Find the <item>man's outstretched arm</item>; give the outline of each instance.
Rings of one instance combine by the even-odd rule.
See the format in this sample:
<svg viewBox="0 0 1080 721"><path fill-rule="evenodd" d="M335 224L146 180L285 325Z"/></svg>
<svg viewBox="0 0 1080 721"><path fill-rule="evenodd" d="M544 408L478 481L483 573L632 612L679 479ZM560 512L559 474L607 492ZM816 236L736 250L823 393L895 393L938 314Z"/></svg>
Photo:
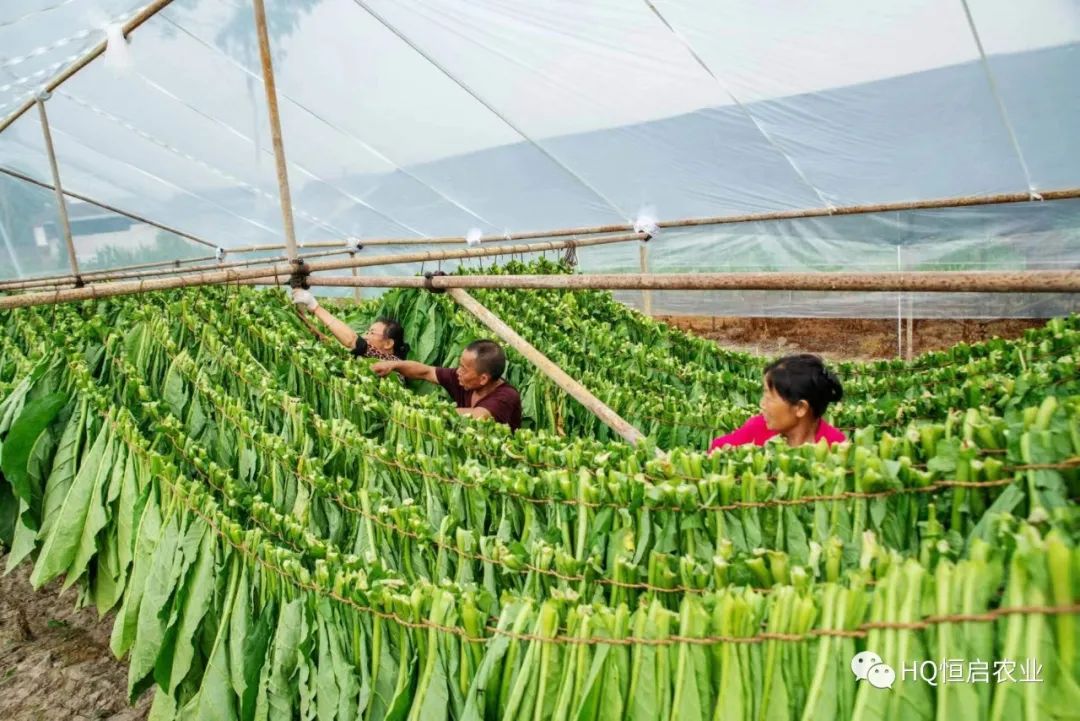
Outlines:
<svg viewBox="0 0 1080 721"><path fill-rule="evenodd" d="M381 361L372 365L371 368L378 376L383 377L394 371L399 373L405 378L411 380L423 380L433 383L438 383L436 368L416 361Z"/></svg>

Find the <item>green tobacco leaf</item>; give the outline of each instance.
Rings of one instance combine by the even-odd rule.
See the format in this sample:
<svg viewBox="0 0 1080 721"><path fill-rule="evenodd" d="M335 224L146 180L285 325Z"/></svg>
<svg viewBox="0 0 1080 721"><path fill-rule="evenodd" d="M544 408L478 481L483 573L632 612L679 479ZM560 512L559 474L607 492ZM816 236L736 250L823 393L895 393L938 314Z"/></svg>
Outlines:
<svg viewBox="0 0 1080 721"><path fill-rule="evenodd" d="M117 614L110 639L110 647L116 658L121 658L130 649L135 637L139 609L146 586L145 582L153 562L153 553L160 538L162 538L161 527L162 519L153 486L148 485L139 499L143 506L143 510L139 518L128 591L125 595L120 609Z"/></svg>
<svg viewBox="0 0 1080 721"><path fill-rule="evenodd" d="M14 421L3 443L3 452L0 456L0 469L11 484L16 496L27 503L30 509L35 510L40 508L42 489L31 487L28 465L32 450L39 437L68 401L68 396L63 393L53 393L28 402Z"/></svg>
<svg viewBox="0 0 1080 721"><path fill-rule="evenodd" d="M241 639L239 669L243 691L237 693L241 700L240 717L243 721L254 719L259 701L260 683L264 675L268 678L270 663L267 657L275 627L276 609L271 603L263 607L251 633ZM232 629L236 628L235 618L240 614L247 615L249 610L238 602L234 606ZM231 647L230 656L235 667L237 657ZM233 687L237 687L237 673L233 672Z"/></svg>
<svg viewBox="0 0 1080 721"><path fill-rule="evenodd" d="M19 500L17 513L13 521L14 531L5 571L5 575L10 573L14 568L33 552L36 546L36 530L27 526L24 518L29 512L28 507L24 501Z"/></svg>
<svg viewBox="0 0 1080 721"><path fill-rule="evenodd" d="M171 412L178 418L184 418L184 409L187 403L188 396L183 375L177 367L179 359L171 364L165 378L162 390L162 396Z"/></svg>
<svg viewBox="0 0 1080 721"><path fill-rule="evenodd" d="M268 721L292 721L296 710L295 703L298 697L296 680L294 675L298 664L298 648L301 641L304 609L302 600L298 599L282 605L279 616L270 663L270 670L268 690Z"/></svg>
<svg viewBox="0 0 1080 721"><path fill-rule="evenodd" d="M133 699L144 680L154 668L165 636L167 617L175 583L174 568L177 564L178 546L180 539L179 519L175 516L164 525L160 539L153 551L152 562L146 578L146 588L138 609L137 623L129 666L129 698Z"/></svg>
<svg viewBox="0 0 1080 721"><path fill-rule="evenodd" d="M233 670L230 661L228 647L232 611L236 602L240 562L233 562L231 566L232 576L225 602L221 609L217 630L198 692L181 710L179 718L185 721L233 721L238 718L234 694L230 682Z"/></svg>
<svg viewBox="0 0 1080 721"><path fill-rule="evenodd" d="M31 582L35 588L39 588L72 566L83 541L82 537L90 507L94 502L94 489L100 492L99 477L106 453L111 454L112 445L111 434L108 425L103 425L96 439L73 480L60 508L54 525L45 542L31 576Z"/></svg>
<svg viewBox="0 0 1080 721"><path fill-rule="evenodd" d="M44 364L39 363L30 376L25 377L10 393L0 405L0 434L6 433L21 412L26 402L27 395L46 369Z"/></svg>
<svg viewBox="0 0 1080 721"><path fill-rule="evenodd" d="M328 628L336 684L339 690L337 716L338 721L355 721L366 709L368 698L367 676L370 672L367 661L367 646L368 640L359 619L353 619L355 637L351 640L340 615L329 623ZM354 641L359 647L360 658L355 666L349 659L349 649Z"/></svg>
<svg viewBox="0 0 1080 721"><path fill-rule="evenodd" d="M68 568L64 588L69 587L84 574L90 560L98 551L98 536L108 521L107 505L109 501L106 496L110 479L116 474L114 461L123 456L122 447L118 448L110 439L96 475L93 489L77 547L71 564Z"/></svg>
<svg viewBox="0 0 1080 721"><path fill-rule="evenodd" d="M318 608L318 613L316 617L318 657L315 700L318 718L333 721L337 713L339 690L337 684L329 635L327 628L329 621L332 617L332 612L327 602L323 599Z"/></svg>
<svg viewBox="0 0 1080 721"><path fill-rule="evenodd" d="M38 538L43 540L47 537L55 521L59 516L60 509L78 470L79 450L85 431L86 402L82 401L75 408L68 420L60 439L53 458L52 468L45 482Z"/></svg>
<svg viewBox="0 0 1080 721"><path fill-rule="evenodd" d="M184 589L184 604L176 637L176 642L167 692L171 695L175 694L176 688L189 671L195 654L194 642L196 632L199 628L210 606L213 596L217 546L214 534L207 531L203 537L193 571Z"/></svg>
<svg viewBox="0 0 1080 721"><path fill-rule="evenodd" d="M122 592L126 580L127 570L131 564L135 549L136 531L139 521L138 501L140 496L138 463L134 453L128 453L125 461L115 516L116 530L118 571L120 575L120 587Z"/></svg>

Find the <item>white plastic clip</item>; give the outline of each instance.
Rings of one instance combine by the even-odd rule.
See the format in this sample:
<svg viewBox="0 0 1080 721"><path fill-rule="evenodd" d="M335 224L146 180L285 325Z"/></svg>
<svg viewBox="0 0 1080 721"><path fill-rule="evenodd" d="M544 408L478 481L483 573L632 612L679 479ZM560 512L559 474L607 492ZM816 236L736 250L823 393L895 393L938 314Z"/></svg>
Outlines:
<svg viewBox="0 0 1080 721"><path fill-rule="evenodd" d="M656 235L659 229L658 222L655 216L655 211L649 207L639 211L637 218L634 220L633 227L634 232L652 236Z"/></svg>
<svg viewBox="0 0 1080 721"><path fill-rule="evenodd" d="M128 46L128 40L125 35L123 25L119 23L112 23L105 27L107 42L105 57L105 62L108 67L118 70L125 70L131 66L131 58Z"/></svg>
<svg viewBox="0 0 1080 721"><path fill-rule="evenodd" d="M224 260L226 253L225 248L221 247L217 247L215 253L215 257L218 262L220 262Z"/></svg>
<svg viewBox="0 0 1080 721"><path fill-rule="evenodd" d="M1035 190L1030 188L1029 193L1029 199L1032 201L1042 201L1045 199Z"/></svg>
<svg viewBox="0 0 1080 721"><path fill-rule="evenodd" d="M482 232L481 229L475 227L469 229L465 238L467 245L471 246L475 246L480 244L482 236Z"/></svg>
<svg viewBox="0 0 1080 721"><path fill-rule="evenodd" d="M355 252L361 250L363 246L360 237L349 237L345 239L345 245L347 249L351 252Z"/></svg>

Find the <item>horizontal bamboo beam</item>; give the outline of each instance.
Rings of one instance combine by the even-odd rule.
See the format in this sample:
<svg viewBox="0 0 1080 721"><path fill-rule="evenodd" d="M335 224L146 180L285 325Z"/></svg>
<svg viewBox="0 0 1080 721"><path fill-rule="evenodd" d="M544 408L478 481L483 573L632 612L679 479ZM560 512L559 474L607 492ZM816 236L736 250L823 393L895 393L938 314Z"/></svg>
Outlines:
<svg viewBox="0 0 1080 721"><path fill-rule="evenodd" d="M66 189L62 190L65 196L85 202L108 211L151 226L204 246L217 249L217 245L203 239L170 226L162 224L131 212L123 210L81 194ZM36 179L21 172L0 166L0 173L26 182L47 190L53 191L55 186Z"/></svg>
<svg viewBox="0 0 1080 721"><path fill-rule="evenodd" d="M1013 204L1018 203L1075 199L1080 198L1080 187L1041 191L1037 200L1028 191L1003 194L960 196L914 201L868 204L827 208L814 208L677 219L657 222L658 228L674 228L784 220L829 216L853 215L889 212L954 208L984 205ZM575 227L542 231L528 231L495 235L484 235L479 238L480 243L626 232L633 230L633 223ZM442 236L427 238L383 238L361 239L362 245L421 245L460 244L465 242L465 236ZM282 244L248 246L231 249L230 253L279 250L284 249ZM306 247L331 247L342 244L343 240L309 242Z"/></svg>
<svg viewBox="0 0 1080 721"><path fill-rule="evenodd" d="M864 273L835 272L773 273L732 272L728 273L522 275L449 275L430 278L394 276L310 276L310 286L389 288L393 287L446 289L457 288L654 290L780 290L787 291L934 292L1035 293L1058 292L1069 293L1080 292L1080 270L1050 271L943 271Z"/></svg>
<svg viewBox="0 0 1080 721"><path fill-rule="evenodd" d="M195 272L210 271L272 264L287 261L288 256L276 256L245 261L220 262L202 266L180 267L182 263L211 260L216 256L209 256L196 259L168 261L159 263L124 266L82 274L84 282L134 279ZM51 290L75 286L75 279L70 274L66 275L43 276L6 281L0 281L0 291L11 291L47 288ZM338 243L328 244L316 243L303 246L305 248L330 247L335 250L303 254L297 257L303 260L357 252ZM169 265L174 266L166 269L144 272L126 272L159 265ZM234 254L234 249L226 249L227 254Z"/></svg>
<svg viewBox="0 0 1080 721"><path fill-rule="evenodd" d="M269 268L231 269L194 273L175 278L154 278L135 281L92 284L79 288L22 294L0 297L0 310L13 308L88 300L169 289L236 282L261 278L288 278L296 267L289 263L279 264ZM641 240L641 234L623 234L611 236L483 248L465 248L443 251L428 251L353 258L345 260L321 261L305 265L311 272L416 262L436 262L441 260L464 259L559 250Z"/></svg>
<svg viewBox="0 0 1080 721"><path fill-rule="evenodd" d="M142 272L129 272L99 271L97 275L89 278L84 274L82 280L98 282L155 277L185 273L220 270L278 263L288 261L287 256L275 256L275 257L243 261L225 262L201 266L183 267L175 264L181 261L172 261L174 267ZM74 285L73 280L68 277L58 280L38 282L38 279L29 279L0 285L0 290L24 290L41 287L61 288ZM308 254L300 258L305 260L349 253L347 249L342 248L337 250Z"/></svg>
<svg viewBox="0 0 1080 721"><path fill-rule="evenodd" d="M70 273L46 276L37 276L8 281L0 281L0 290L15 290L39 287L53 287L66 284L72 284ZM112 269L104 269L84 272L81 274L84 280L103 279L98 276L107 276L114 272L122 270L152 269L167 266L178 267L178 264L214 260L214 255L195 258L148 262Z"/></svg>
<svg viewBox="0 0 1080 721"><path fill-rule="evenodd" d="M105 52L108 44L107 40L103 40L45 84L44 90L50 93ZM171 3L173 0L156 0L141 10L122 25L122 30L125 37ZM34 106L34 100L29 100L19 107L0 123L0 133L5 130L30 109Z"/></svg>
<svg viewBox="0 0 1080 721"><path fill-rule="evenodd" d="M524 357L560 388L575 399L627 442L634 445L645 439L644 435L538 350L493 313L462 289L454 287L447 292L456 302L472 314L502 340Z"/></svg>
<svg viewBox="0 0 1080 721"><path fill-rule="evenodd" d="M583 232L573 229L554 231L531 231L498 235L482 235L474 243L485 244L537 239L555 239L564 237L633 231L632 225L625 225L611 226L614 230L594 230L586 228ZM467 244L466 236L438 236L417 238L411 237L360 238L356 239L362 247L395 246L461 245ZM284 249L284 244L265 244L229 248L229 253L264 252ZM346 242L342 240L314 241L303 244L304 248L326 248L343 246Z"/></svg>

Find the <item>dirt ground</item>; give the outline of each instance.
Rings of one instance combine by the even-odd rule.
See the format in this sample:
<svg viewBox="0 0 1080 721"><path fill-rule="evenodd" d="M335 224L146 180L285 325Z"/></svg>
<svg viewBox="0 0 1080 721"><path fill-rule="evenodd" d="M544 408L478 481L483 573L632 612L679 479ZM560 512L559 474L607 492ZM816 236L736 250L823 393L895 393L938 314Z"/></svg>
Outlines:
<svg viewBox="0 0 1080 721"><path fill-rule="evenodd" d="M34 592L29 582L30 563L23 563L6 576L0 576L0 718L4 721L107 721L137 721L147 718L152 694L145 694L133 708L126 703L127 665L114 658L109 648L112 618L99 619L93 608L75 610L75 589L60 595L60 582L55 582L39 592ZM0 554L0 567L6 566L6 555Z"/></svg>
<svg viewBox="0 0 1080 721"><path fill-rule="evenodd" d="M768 356L810 351L831 360L864 360L894 358L898 356L897 325L895 320L811 318L749 318L694 316L657 316L658 319L715 341L723 347ZM995 337L1014 338L1021 336L1026 329L1043 326L1046 321L1033 319L973 320L949 320L915 319L912 326L911 345L914 355L950 347L959 342L971 343ZM904 357L908 355L907 324L901 330Z"/></svg>
<svg viewBox="0 0 1080 721"><path fill-rule="evenodd" d="M113 618L99 619L93 609L74 610L75 592L60 595L58 582L37 593L29 586L29 564L24 563L8 576L0 576L0 721L33 721L48 719L73 719L81 721L134 721L147 718L151 694L145 694L133 708L126 703L127 666L113 657L108 647ZM896 321L870 320L678 317L659 318L702 336L715 340L722 346L768 356L797 352L816 352L832 360L890 358L897 356ZM912 334L915 354L947 347L961 341L974 342L998 335L1009 339L1021 335L1025 329L1044 324L1038 320L959 321L915 320ZM7 562L0 554L0 568Z"/></svg>

